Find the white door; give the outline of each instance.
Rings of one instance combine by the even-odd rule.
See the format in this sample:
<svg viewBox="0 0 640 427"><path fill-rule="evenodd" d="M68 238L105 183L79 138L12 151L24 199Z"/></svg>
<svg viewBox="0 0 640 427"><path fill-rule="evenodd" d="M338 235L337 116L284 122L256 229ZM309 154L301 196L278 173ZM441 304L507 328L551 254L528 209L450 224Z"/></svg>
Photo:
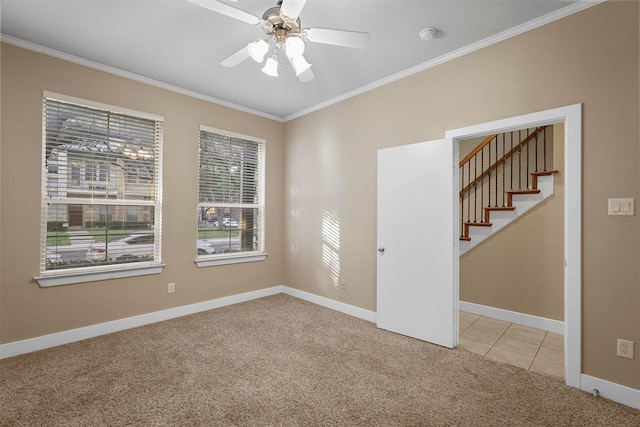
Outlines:
<svg viewBox="0 0 640 427"><path fill-rule="evenodd" d="M458 259L457 250L457 192L455 188L457 145L449 139L445 139L378 150L378 166L377 235L378 249L377 272L377 327L451 348L457 346Z"/></svg>

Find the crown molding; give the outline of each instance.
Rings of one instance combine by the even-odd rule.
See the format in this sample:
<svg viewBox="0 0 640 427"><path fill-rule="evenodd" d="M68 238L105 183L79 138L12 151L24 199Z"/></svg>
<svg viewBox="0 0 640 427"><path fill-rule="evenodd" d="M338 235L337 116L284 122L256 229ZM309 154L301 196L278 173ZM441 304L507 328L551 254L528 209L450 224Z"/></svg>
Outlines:
<svg viewBox="0 0 640 427"><path fill-rule="evenodd" d="M386 85L466 55L537 28L579 12L604 2L608 0L580 0L565 7L522 24L476 42L395 74L348 92L285 117L283 121L286 122L303 116Z"/></svg>
<svg viewBox="0 0 640 427"><path fill-rule="evenodd" d="M76 56L0 33L0 42L4 42L19 47L77 64L83 66L115 75L152 86L222 106L268 119L280 122L283 122L283 118L281 117L246 107L193 91L172 85L140 75Z"/></svg>
<svg viewBox="0 0 640 427"><path fill-rule="evenodd" d="M423 63L379 80L284 117L278 116L226 101L197 92L175 86L133 73L65 53L0 33L0 41L84 66L106 72L163 89L243 112L279 122L287 122L314 112L418 73L466 55L558 20L602 3L608 0L580 0L565 7L489 37Z"/></svg>

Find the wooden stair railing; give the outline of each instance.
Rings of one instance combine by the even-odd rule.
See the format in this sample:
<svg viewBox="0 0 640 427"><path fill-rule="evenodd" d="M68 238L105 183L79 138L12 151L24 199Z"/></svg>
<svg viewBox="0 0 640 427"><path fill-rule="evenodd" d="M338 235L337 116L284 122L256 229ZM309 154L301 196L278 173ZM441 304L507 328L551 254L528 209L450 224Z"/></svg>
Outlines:
<svg viewBox="0 0 640 427"><path fill-rule="evenodd" d="M461 195L479 182L494 170L498 168L501 165L515 153L520 151L529 141L544 131L545 126L539 127L532 133L514 147L502 157L502 158L491 165L460 191ZM481 143L459 163L460 169L495 138L499 135L495 134L489 136Z"/></svg>
<svg viewBox="0 0 640 427"><path fill-rule="evenodd" d="M538 186L538 177L543 176L548 176L558 172L554 170L546 170L546 139L545 130L546 126L534 128L533 132L527 132L525 137L513 147L513 131L510 135L511 143L507 152L505 141L506 134L502 134L503 154L498 160L498 134L489 135L460 162L462 177L461 183L464 184L465 173L469 175L467 182L460 191L461 209L461 232L460 241L470 241L470 227L491 227L491 212L516 210L513 204L513 195L536 194L540 193ZM505 171L509 159L517 153L521 153L526 146L526 172L531 180L531 186L523 189L513 189L506 190ZM481 214L480 222L476 220L477 210L477 194L474 194L474 221L471 221L471 194L481 190L481 204L484 204L484 188L478 189L478 185L483 186L487 177L489 206L480 206ZM495 187L491 189L492 174L497 172L502 166L502 191L504 195L502 206L498 206L498 176L495 176ZM543 148L544 162L544 170L538 171L538 158L539 154L538 139L539 135L545 135ZM481 164L484 163L484 149L488 146L489 167L484 168L479 174L477 170L477 156L481 154ZM534 172L529 172L530 162L528 144L535 139ZM518 161L518 182L521 183L522 170L520 154ZM491 163L491 142L495 142L495 161ZM475 177L471 179L471 160L475 158ZM513 183L514 165L512 159L509 172L511 183ZM494 206L491 206L491 191L495 192ZM463 169L467 165L467 172ZM528 186L529 177L526 181ZM467 217L465 218L465 208Z"/></svg>
<svg viewBox="0 0 640 427"><path fill-rule="evenodd" d="M465 241L470 241L469 232L470 227L474 226L481 227L491 227L490 214L494 211L511 211L515 210L513 203L513 195L536 194L540 194L540 189L537 188L538 180L537 182L537 177L542 176L549 176L559 172L555 170L549 170L551 171L535 172L531 173L534 183L533 188L528 190L510 190L505 192L507 195L507 206L493 207L484 207L484 222L472 222L468 221L464 222L463 234L460 236L460 240Z"/></svg>

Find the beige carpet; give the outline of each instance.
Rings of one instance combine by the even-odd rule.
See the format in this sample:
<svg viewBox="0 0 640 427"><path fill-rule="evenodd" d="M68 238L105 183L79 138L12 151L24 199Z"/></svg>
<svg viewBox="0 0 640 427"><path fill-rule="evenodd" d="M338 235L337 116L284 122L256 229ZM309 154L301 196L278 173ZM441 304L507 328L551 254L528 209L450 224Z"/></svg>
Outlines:
<svg viewBox="0 0 640 427"><path fill-rule="evenodd" d="M459 425L464 426L529 425L542 426L640 426L640 411L565 386L561 380L500 364L460 349L450 350L376 329L375 325L282 294L0 361L0 426L198 425L369 426Z"/></svg>

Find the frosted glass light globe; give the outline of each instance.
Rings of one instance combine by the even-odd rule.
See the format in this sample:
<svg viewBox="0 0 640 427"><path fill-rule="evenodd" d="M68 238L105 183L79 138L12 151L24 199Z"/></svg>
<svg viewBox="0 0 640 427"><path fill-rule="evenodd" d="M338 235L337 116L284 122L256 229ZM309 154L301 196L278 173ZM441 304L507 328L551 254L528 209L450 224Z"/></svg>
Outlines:
<svg viewBox="0 0 640 427"><path fill-rule="evenodd" d="M253 42L248 45L249 54L253 60L259 63L262 63L267 52L269 48L269 44L263 39L260 39Z"/></svg>
<svg viewBox="0 0 640 427"><path fill-rule="evenodd" d="M290 36L286 38L284 48L286 53L289 58L297 58L304 54L305 48L305 43L300 37L296 36Z"/></svg>

